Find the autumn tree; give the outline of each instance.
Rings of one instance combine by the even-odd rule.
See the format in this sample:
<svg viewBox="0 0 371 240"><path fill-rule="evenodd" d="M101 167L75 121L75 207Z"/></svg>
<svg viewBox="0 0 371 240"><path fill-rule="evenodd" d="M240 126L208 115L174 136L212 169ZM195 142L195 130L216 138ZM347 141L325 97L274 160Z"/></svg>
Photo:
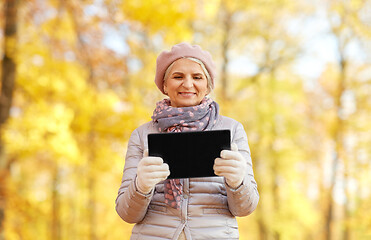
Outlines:
<svg viewBox="0 0 371 240"><path fill-rule="evenodd" d="M48 0L44 1L21 1L17 9L17 45L4 33L1 37L4 42L4 56L10 56L16 66L15 85L12 104L7 107L8 120L1 126L3 151L1 160L2 180L0 187L0 210L7 216L0 221L2 239L129 239L132 225L123 222L115 213L114 202L121 179L127 142L132 131L141 124L149 120L156 101L164 98L153 83L157 55L174 44L184 41L200 45L211 53L217 65L216 90L210 95L220 104L221 114L234 118L244 125L251 149L254 171L260 195L260 202L255 212L246 218L238 218L241 239L369 239L370 191L370 110L370 38L369 17L370 1L329 2L287 1L247 1L211 0L174 1L170 0L129 1L71 1ZM332 53L337 57L331 60L321 52L316 56L311 47L331 38L331 49L326 49L326 54ZM298 66L311 73L311 77L296 71ZM305 60L309 56L315 59L317 68ZM5 58L3 59L2 76L11 77L4 70ZM4 11L3 18L5 32L7 16ZM15 58L12 52L5 49L17 48Z"/></svg>
<svg viewBox="0 0 371 240"><path fill-rule="evenodd" d="M0 107L0 239L5 239L4 232L4 226L7 198L7 186L10 175L9 171L12 163L12 159L8 159L5 155L5 150L6 148L2 139L5 124L9 117L13 99L13 93L15 84L16 74L17 27L17 15L18 11L17 0L6 0L3 7L3 14L5 22L4 24L3 55L1 73L1 84Z"/></svg>
<svg viewBox="0 0 371 240"><path fill-rule="evenodd" d="M359 66L356 61L352 60L353 57L348 50L352 44L360 43L361 37L366 33L364 23L359 18L360 13L366 6L367 2L360 2L353 1L349 2L330 2L328 5L328 21L330 24L330 34L335 38L337 62L331 76L326 74L326 78L322 78L322 83L329 97L333 102L334 107L328 128L330 136L334 143L330 188L328 189L327 206L325 212L325 235L324 239L328 240L333 239L352 239L350 227L352 212L351 207L353 200L350 194L350 180L355 177L352 172L353 165L350 161L351 157L346 144L347 139L355 133L351 124L352 112L346 104L344 99L349 98L354 92L354 81L359 81L353 77L363 65ZM334 198L335 187L342 185L344 201L341 205L342 210L336 206ZM336 227L336 212L341 213L341 226ZM362 48L362 45L358 45L357 48ZM355 100L349 99L350 103Z"/></svg>

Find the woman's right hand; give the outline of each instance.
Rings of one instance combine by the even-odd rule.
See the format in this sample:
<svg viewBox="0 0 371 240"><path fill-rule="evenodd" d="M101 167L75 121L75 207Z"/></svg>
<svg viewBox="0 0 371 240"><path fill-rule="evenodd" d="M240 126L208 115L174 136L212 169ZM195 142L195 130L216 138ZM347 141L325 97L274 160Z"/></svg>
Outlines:
<svg viewBox="0 0 371 240"><path fill-rule="evenodd" d="M162 158L158 157L152 157L148 156L148 150L144 150L144 157L140 161L138 165L137 170L136 187L141 193L146 194L150 193L156 184L166 179L170 174L169 168L168 164L164 163Z"/></svg>

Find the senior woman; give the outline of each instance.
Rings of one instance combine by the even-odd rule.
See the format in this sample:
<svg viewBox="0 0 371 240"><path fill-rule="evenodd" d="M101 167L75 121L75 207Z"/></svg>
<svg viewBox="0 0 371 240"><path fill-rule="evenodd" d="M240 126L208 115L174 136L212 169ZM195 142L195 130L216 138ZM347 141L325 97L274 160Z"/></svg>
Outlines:
<svg viewBox="0 0 371 240"><path fill-rule="evenodd" d="M132 232L131 239L239 239L239 234L236 216L246 216L255 210L259 199L256 182L254 178L249 148L245 131L240 123L230 118L219 115L219 105L210 98L206 97L214 87L215 71L215 65L209 52L202 50L199 46L186 43L181 43L173 46L171 50L162 52L157 59L155 82L160 91L169 97L157 103L150 122L146 123L134 130L129 140L122 180L116 201L116 210L121 218L128 223L135 223ZM169 167L161 158L148 156L148 149L147 137L148 133L219 130L229 129L231 133L231 150L223 150L218 158L214 162L215 177L176 179L167 179L170 173Z"/></svg>

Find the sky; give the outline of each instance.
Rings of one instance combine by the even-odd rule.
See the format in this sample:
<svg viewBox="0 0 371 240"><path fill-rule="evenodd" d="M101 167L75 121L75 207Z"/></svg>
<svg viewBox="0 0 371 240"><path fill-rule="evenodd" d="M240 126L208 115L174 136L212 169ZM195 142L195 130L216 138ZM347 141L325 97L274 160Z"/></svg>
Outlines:
<svg viewBox="0 0 371 240"><path fill-rule="evenodd" d="M302 44L303 49L303 53L296 61L293 67L293 72L299 74L307 83L309 88L311 83L320 76L328 63L336 63L339 57L337 54L337 43L335 37L330 34L330 26L326 14L326 2L319 0L311 0L309 3L316 7L316 11L314 15L310 16L302 16L305 18L291 21L289 27L292 32L300 32L305 40ZM126 37L130 34L129 28L122 24L119 29L115 29L110 26L104 26L105 34L104 44L119 54L126 55L131 51L125 42ZM228 69L231 74L235 73L244 76L255 75L257 68L248 56L240 56L231 59ZM366 61L367 56L360 46L360 42L351 42L347 48L347 55L354 61L362 62ZM102 0L95 0L93 4L88 6L85 10L85 14L90 15L98 15L103 14L101 5L104 4ZM371 28L371 0L367 6L363 8L359 16L363 19L364 22L369 22ZM140 70L140 61L134 61L129 62L129 66L134 70ZM336 22L336 16L331 19ZM371 43L369 47L371 51Z"/></svg>
<svg viewBox="0 0 371 240"><path fill-rule="evenodd" d="M305 79L309 80L318 78L324 69L327 63L331 62L333 63L337 61L338 57L336 54L336 39L328 33L329 31L329 25L322 9L318 9L317 13L312 17L306 18L303 25L303 21L299 21L297 24L293 23L290 27L295 31L305 28L305 31L301 31L304 36L303 48L304 50L302 56L298 58L294 66L293 71L301 76ZM124 55L128 54L130 50L125 43L125 38L129 33L129 29L123 25L120 30L109 27L105 28L106 33L104 41L105 45L116 52ZM251 60L246 56L240 56L235 58L232 58L228 68L229 72L233 74L236 73L245 76L256 74L257 68ZM349 52L357 54L359 59L363 56L362 55L357 44L354 44ZM90 14L95 14L99 9L93 6L86 11ZM135 62L132 65L133 68L138 68Z"/></svg>
<svg viewBox="0 0 371 240"><path fill-rule="evenodd" d="M337 40L331 33L329 20L326 14L325 4L320 4L324 2L317 2L315 14L292 20L288 25L289 31L295 34L299 33L302 40L302 52L293 65L292 69L293 73L298 74L303 79L305 88L310 90L316 88L317 81L329 63L337 63L339 59ZM129 27L122 23L119 29L115 29L111 26L104 26L105 32L104 44L109 48L120 54L125 55L129 54L130 50L126 43L125 39L130 33ZM241 55L230 57L230 63L228 67L228 73L243 76L251 76L257 73L258 68L248 56ZM361 63L367 61L367 55L361 46L359 42L353 41L348 44L346 50L347 58L353 62L357 62ZM354 111L354 97L351 92L346 92L344 99L348 107L348 112ZM99 15L100 11L99 4L102 4L97 0L95 5L92 5L86 9L86 14L91 15ZM140 59L131 59L129 62L129 68L134 71L140 70L141 64ZM371 25L371 17L367 16L367 10L363 15L370 19L370 27ZM336 16L331 19L336 22ZM371 2L369 10L371 16Z"/></svg>

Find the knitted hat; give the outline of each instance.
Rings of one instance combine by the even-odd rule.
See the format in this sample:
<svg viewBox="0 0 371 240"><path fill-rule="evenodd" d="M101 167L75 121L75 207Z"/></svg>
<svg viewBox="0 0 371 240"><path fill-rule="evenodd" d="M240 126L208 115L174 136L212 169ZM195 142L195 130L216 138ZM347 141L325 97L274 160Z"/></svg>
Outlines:
<svg viewBox="0 0 371 240"><path fill-rule="evenodd" d="M216 74L216 70L215 63L213 62L211 54L209 52L202 50L200 46L196 45L192 45L183 42L173 46L170 51L164 51L157 57L156 66L156 71L155 82L160 91L165 94L163 88L164 76L166 71L170 64L177 60L181 58L188 57L192 57L198 59L203 62L211 78L212 85L214 85L214 81Z"/></svg>

